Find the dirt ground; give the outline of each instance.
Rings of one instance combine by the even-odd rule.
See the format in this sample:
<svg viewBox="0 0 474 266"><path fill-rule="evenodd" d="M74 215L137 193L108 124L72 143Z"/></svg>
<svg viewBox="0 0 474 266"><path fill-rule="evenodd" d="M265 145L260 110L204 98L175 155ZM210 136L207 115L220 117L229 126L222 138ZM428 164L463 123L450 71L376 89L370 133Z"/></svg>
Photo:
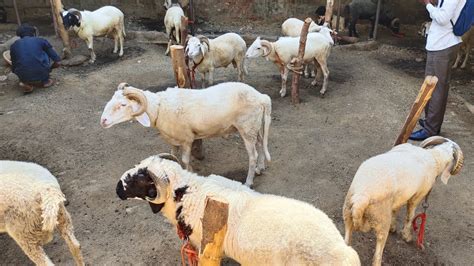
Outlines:
<svg viewBox="0 0 474 266"><path fill-rule="evenodd" d="M59 81L57 85L48 89L39 89L25 96L15 83L3 83L0 87L0 159L33 161L45 166L57 177L70 203L67 207L73 218L76 236L81 242L87 265L178 265L180 243L173 227L160 215L153 215L147 204L137 201L121 201L115 194L115 186L122 173L146 157L171 150L154 129L147 129L136 123L124 123L105 130L99 126L99 119L106 102L110 99L118 84L125 81L136 87L153 91L162 90L175 84L169 57L164 56L165 47L127 42L124 57L120 59L111 53L113 44L110 40L97 40L95 44L98 61L93 65L58 69L51 74ZM400 41L384 35L384 44L377 51L356 51L334 48L329 60L330 78L327 94L324 98L319 96L319 88L311 87L309 79L302 79L301 90L302 103L296 107L290 104L290 97L279 98L280 79L276 66L262 59L248 61L250 74L245 81L273 99L273 109L269 148L273 160L265 174L255 178L255 189L260 192L281 195L309 202L327 213L343 234L342 205L346 192L359 165L368 158L391 148L422 82L424 63L423 40L413 34ZM456 141L464 151L466 159L464 168L458 176L452 177L447 187L437 181L430 197L426 234L426 250L420 252L413 243L406 244L397 233L390 235L385 250L383 260L386 265L470 265L474 260L474 202L472 197L474 160L474 119L456 95L460 95L469 102L474 103L473 59L467 70L453 72L452 87L442 134ZM247 154L240 138L236 135L228 139L218 138L204 141L206 158L202 161L193 161L196 171L202 175L217 174L244 182L247 166ZM0 235L0 265L30 265L29 260L8 235ZM354 233L354 246L364 265L370 264L376 242L372 234ZM73 261L62 239L56 236L52 243L46 246L46 253L59 265L71 265ZM237 79L236 70L230 68L216 70L216 83ZM74 52L87 54L81 42L81 48Z"/></svg>

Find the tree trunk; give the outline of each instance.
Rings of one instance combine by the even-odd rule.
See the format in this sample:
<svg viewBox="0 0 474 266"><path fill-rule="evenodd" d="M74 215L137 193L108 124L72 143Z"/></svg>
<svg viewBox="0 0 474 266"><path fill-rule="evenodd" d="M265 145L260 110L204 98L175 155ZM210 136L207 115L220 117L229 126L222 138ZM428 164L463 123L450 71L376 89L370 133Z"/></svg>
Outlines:
<svg viewBox="0 0 474 266"><path fill-rule="evenodd" d="M410 135L415 127L418 120L427 103L431 97L438 80L437 76L427 76L424 81L424 82L416 99L407 118L395 143L394 146L401 144L406 143Z"/></svg>
<svg viewBox="0 0 474 266"><path fill-rule="evenodd" d="M202 235L199 259L199 265L214 266L219 266L223 255L223 243L227 229L228 213L228 203L223 202L206 196L206 204L203 216L202 227L203 232Z"/></svg>
<svg viewBox="0 0 474 266"><path fill-rule="evenodd" d="M292 79L292 92L291 90L292 102L294 104L298 104L300 103L299 94L299 86L300 72L303 68L303 60L305 51L305 47L308 31L309 26L312 21L312 19L310 18L306 18L300 34L300 43L297 58L292 60L293 61L294 61L293 67L296 71L293 72Z"/></svg>
<svg viewBox="0 0 474 266"><path fill-rule="evenodd" d="M55 34L59 34L63 44L63 52L62 57L64 58L68 58L72 55L70 42L69 35L63 24L61 14L63 5L62 4L61 0L51 0L51 4L53 12L55 27L59 31Z"/></svg>

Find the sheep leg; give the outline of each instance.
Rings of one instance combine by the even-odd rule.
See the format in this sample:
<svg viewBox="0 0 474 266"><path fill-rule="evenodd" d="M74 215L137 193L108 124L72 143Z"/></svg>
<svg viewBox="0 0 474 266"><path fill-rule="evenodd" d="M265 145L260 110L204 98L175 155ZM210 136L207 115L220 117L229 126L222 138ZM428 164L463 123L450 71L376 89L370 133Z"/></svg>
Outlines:
<svg viewBox="0 0 474 266"><path fill-rule="evenodd" d="M381 266L382 264L382 258L383 252L386 242L389 232L389 228L382 227L379 231L378 229L376 232L377 243L376 241L376 250L373 258L373 262L372 265L375 266Z"/></svg>
<svg viewBox="0 0 474 266"><path fill-rule="evenodd" d="M280 93L281 97L285 97L286 93L286 88L287 78L289 71L285 66L281 66L280 70L282 81Z"/></svg>
<svg viewBox="0 0 474 266"><path fill-rule="evenodd" d="M352 219L348 219L346 222L346 218L344 221L345 225L345 242L347 245L351 245L352 237L353 228L353 224Z"/></svg>
<svg viewBox="0 0 474 266"><path fill-rule="evenodd" d="M395 231L396 233L397 225L397 219L400 208L398 208L392 211L392 216L390 228L390 232L394 233Z"/></svg>
<svg viewBox="0 0 474 266"><path fill-rule="evenodd" d="M455 62L452 67L453 69L457 68L459 63L461 59L461 51L458 51L457 56Z"/></svg>
<svg viewBox="0 0 474 266"><path fill-rule="evenodd" d="M310 77L309 70L309 64L304 64L304 76L305 78L309 78Z"/></svg>
<svg viewBox="0 0 474 266"><path fill-rule="evenodd" d="M326 58L319 58L318 61L320 67L323 75L324 76L322 88L320 91L320 94L323 95L325 94L327 87L329 74L329 70L327 66L327 63Z"/></svg>
<svg viewBox="0 0 474 266"><path fill-rule="evenodd" d="M414 197L408 201L407 204L407 208L406 217L404 222L404 226L402 232L402 238L407 242L413 241L412 240L412 221L415 215L415 212L416 208L420 202L423 197Z"/></svg>
<svg viewBox="0 0 474 266"><path fill-rule="evenodd" d="M76 265L80 266L85 265L81 251L81 247L78 241L75 236L71 218L63 204L60 208L58 215L58 229L61 235L65 241L76 263Z"/></svg>
<svg viewBox="0 0 474 266"><path fill-rule="evenodd" d="M256 142L257 152L257 165L255 173L258 175L260 175L265 169L265 158L263 144L263 130L260 130L259 134L257 138L257 144Z"/></svg>
<svg viewBox="0 0 474 266"><path fill-rule="evenodd" d="M214 68L212 67L209 68L209 72L208 76L209 74L208 80L209 86L213 85L214 79L213 81L213 76Z"/></svg>
<svg viewBox="0 0 474 266"><path fill-rule="evenodd" d="M119 38L120 48L119 55L120 57L123 56L123 50L124 40L124 36L122 31L120 31L119 34Z"/></svg>
<svg viewBox="0 0 474 266"><path fill-rule="evenodd" d="M245 185L249 187L252 187L255 174L256 164L257 166L257 160L258 154L256 148L256 140L257 138L250 133L246 132L244 132L238 131L240 132L246 148L249 158L249 165L248 174L246 180Z"/></svg>
<svg viewBox="0 0 474 266"><path fill-rule="evenodd" d="M466 67L468 60L471 48L470 45L467 44L467 46L465 50L466 53L465 56L464 60L461 66L461 69L464 69Z"/></svg>
<svg viewBox="0 0 474 266"><path fill-rule="evenodd" d="M96 56L93 49L93 38L94 37L90 36L86 39L86 43L88 47L90 54L90 58L89 62L92 63L94 63L96 59Z"/></svg>
<svg viewBox="0 0 474 266"><path fill-rule="evenodd" d="M175 156L178 156L179 150L179 146L172 145L171 154Z"/></svg>
<svg viewBox="0 0 474 266"><path fill-rule="evenodd" d="M113 52L114 54L118 52L118 34L115 34L114 37L114 48Z"/></svg>
<svg viewBox="0 0 474 266"><path fill-rule="evenodd" d="M192 142L190 143L185 143L185 144L181 146L182 150L182 161L188 171L192 172L192 168L190 164L191 153L192 147Z"/></svg>
<svg viewBox="0 0 474 266"><path fill-rule="evenodd" d="M53 263L44 251L44 249L38 243L34 243L20 240L21 242L16 241L20 246L21 248L28 257L35 265L42 266L50 266L54 265Z"/></svg>
<svg viewBox="0 0 474 266"><path fill-rule="evenodd" d="M204 73L201 73L201 81L202 85L201 83L202 88L206 88L206 75L208 74Z"/></svg>
<svg viewBox="0 0 474 266"><path fill-rule="evenodd" d="M322 78L322 71L320 66L317 60L315 58L314 60L314 67L316 71L315 79L312 81L311 85L316 86L317 86L319 82Z"/></svg>
<svg viewBox="0 0 474 266"><path fill-rule="evenodd" d="M236 67L238 71L238 81L242 82L244 79L244 71L243 60L238 60L240 61L233 60L233 64L235 61L234 67Z"/></svg>
<svg viewBox="0 0 474 266"><path fill-rule="evenodd" d="M168 55L170 51L171 41L171 39L169 39L167 46L167 48L165 52L165 55Z"/></svg>

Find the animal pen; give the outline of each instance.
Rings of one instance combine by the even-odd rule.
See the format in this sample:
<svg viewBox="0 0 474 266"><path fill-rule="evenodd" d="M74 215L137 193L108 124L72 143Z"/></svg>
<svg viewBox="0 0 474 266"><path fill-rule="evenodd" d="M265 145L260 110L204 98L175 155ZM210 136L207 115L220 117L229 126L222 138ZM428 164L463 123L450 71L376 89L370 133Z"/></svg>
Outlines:
<svg viewBox="0 0 474 266"><path fill-rule="evenodd" d="M372 234L354 233L351 246L344 244L343 203L359 166L368 159L407 142L433 92L438 78L424 75L425 59L424 38L416 34L426 15L424 7L412 1L372 1L377 6L373 39L368 38L371 30L368 22L360 18L358 38L350 37L348 31L332 31L329 38L321 38L331 44L327 54L328 80L326 93L319 93L325 78L316 60L304 59L314 50L309 42L316 33L309 30L318 19L314 12L321 4L326 6L325 21L331 22L317 27L339 28L347 1L338 0L200 1L169 1L157 0L126 1L52 0L48 1L4 0L8 23L0 23L0 52L11 61L7 51L16 40L15 29L20 22L37 26L40 34L63 56L62 66L49 74L58 82L53 87L36 89L25 95L18 86L19 80L6 62L0 67L0 185L2 180L2 160L29 161L42 165L56 177L67 200L66 207L74 223L74 230L86 264L234 265L260 259L256 254L270 254L268 264L315 264L344 258L348 265L371 264L377 240ZM474 117L470 108L474 101L472 59L466 68L453 70L449 102L441 135L457 143L465 155L464 167L445 187L437 180L430 194L430 208L415 212L423 217L422 229L413 232L414 243L405 243L399 234L390 234L383 252L383 264L445 264L466 265L473 261L471 220L474 215L470 193L473 145ZM98 36L93 39L96 62L89 63L90 50L73 28L65 29L62 13L72 9L93 11L108 4L123 11L126 36L123 57L113 53L115 41ZM243 81L239 79L235 46L224 67L204 56L205 52L228 49L215 39L234 32L245 42L248 53L258 38L263 45L255 45L258 56L244 55ZM0 264L30 264L30 259L2 226L5 215L0 201L0 234ZM282 36L282 23L289 18L298 18L303 25L290 57L276 48ZM56 236L43 250L55 265L71 265L73 260L61 238ZM389 7L400 19L404 36L394 36L390 28L379 24L379 12ZM179 30L167 32L164 16L176 2L180 2L185 15L179 17ZM233 120L260 121L254 136L249 128L220 128L211 123L221 114L226 114L217 125ZM110 110L131 107L130 123L109 125L112 115L107 113L107 105L121 103ZM142 89L147 107L155 108L155 95L167 101L157 105L157 116L144 111L149 123L139 111L144 98L126 93ZM190 152L178 147L185 134L184 119L194 135ZM207 78L196 67L209 64L215 84L201 87ZM186 43L193 36L199 39L201 54L194 58ZM282 97L279 92L286 80L284 71L291 73L291 96ZM153 187L133 187L134 178L152 180ZM315 227L329 231L327 243L317 239ZM321 252L321 257L312 257L311 263L297 257L303 250L312 256ZM271 109L256 101L261 97L271 99ZM209 193L195 200L201 184ZM160 113L176 120L165 125ZM334 244L340 253L323 250ZM321 220L307 221L313 211ZM239 248L250 254L255 258L242 257ZM249 103L244 108L235 103L241 100ZM309 79L305 77L305 65L310 67ZM212 88L221 89L220 93L207 93ZM198 102L187 94L206 99ZM314 85L310 73L314 61ZM301 243L325 243L306 247ZM183 153L193 154L188 162ZM173 33L180 33L179 43ZM170 54L164 54L169 43ZM142 200L121 200L136 197Z"/></svg>

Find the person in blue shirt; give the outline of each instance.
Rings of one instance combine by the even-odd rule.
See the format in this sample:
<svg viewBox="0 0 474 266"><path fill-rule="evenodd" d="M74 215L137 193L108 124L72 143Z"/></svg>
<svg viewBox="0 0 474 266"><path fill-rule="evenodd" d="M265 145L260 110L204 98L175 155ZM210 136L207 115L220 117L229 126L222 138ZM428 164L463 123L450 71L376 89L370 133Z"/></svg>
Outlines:
<svg viewBox="0 0 474 266"><path fill-rule="evenodd" d="M36 37L37 33L36 28L26 24L22 24L17 30L16 34L21 38L11 45L10 50L12 65L12 71L20 78L20 85L24 90L26 92L31 92L34 87L43 87L45 88L54 85L54 81L49 76L52 68L59 67L61 59L49 42L42 38ZM51 61L55 62L52 65Z"/></svg>

